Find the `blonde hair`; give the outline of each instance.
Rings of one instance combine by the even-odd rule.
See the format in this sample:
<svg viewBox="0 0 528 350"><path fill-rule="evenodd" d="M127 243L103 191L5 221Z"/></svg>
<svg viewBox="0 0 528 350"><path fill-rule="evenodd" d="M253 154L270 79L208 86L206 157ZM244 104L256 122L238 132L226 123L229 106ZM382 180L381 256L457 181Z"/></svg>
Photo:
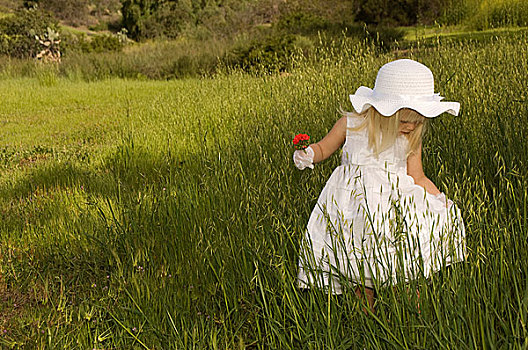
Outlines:
<svg viewBox="0 0 528 350"><path fill-rule="evenodd" d="M407 156L417 151L421 143L423 135L426 129L426 118L417 112L411 109L405 108L398 110L394 115L387 117L379 113L374 107L370 107L368 110L361 114L346 112L341 112L346 116L355 116L364 118L363 122L358 126L349 128L349 130L356 131L367 129L368 139L369 146L377 157L379 154L393 145L399 135L399 127L401 122L412 123L416 123L414 130L405 135L409 142L409 147L407 152Z"/></svg>

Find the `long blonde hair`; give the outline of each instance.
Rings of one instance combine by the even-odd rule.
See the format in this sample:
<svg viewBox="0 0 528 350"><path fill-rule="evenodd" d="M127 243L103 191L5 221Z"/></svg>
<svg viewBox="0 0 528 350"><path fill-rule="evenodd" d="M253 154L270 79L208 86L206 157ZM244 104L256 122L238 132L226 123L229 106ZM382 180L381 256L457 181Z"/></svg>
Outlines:
<svg viewBox="0 0 528 350"><path fill-rule="evenodd" d="M409 142L409 147L407 153L409 155L417 151L422 141L422 137L426 129L426 118L417 112L411 109L405 108L399 110L393 115L388 117L381 115L373 106L363 113L359 114L347 112L341 112L346 116L352 116L363 117L364 121L356 127L348 128L353 131L359 131L367 128L369 146L377 157L379 154L393 145L399 135L399 127L401 122L416 123L414 130L405 135Z"/></svg>

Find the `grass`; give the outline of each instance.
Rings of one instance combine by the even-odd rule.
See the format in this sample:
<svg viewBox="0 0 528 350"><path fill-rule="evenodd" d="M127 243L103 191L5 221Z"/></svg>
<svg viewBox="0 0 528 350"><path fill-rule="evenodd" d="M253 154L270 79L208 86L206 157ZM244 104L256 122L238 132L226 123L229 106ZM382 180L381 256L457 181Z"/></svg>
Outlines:
<svg viewBox="0 0 528 350"><path fill-rule="evenodd" d="M526 34L481 43L465 42L407 51L407 55L428 64L435 74L437 89L448 99L462 102L461 116L433 119L424 150L425 173L461 208L466 225L469 256L465 263L446 269L428 279L418 278L409 284L379 290L376 315L366 315L353 292L339 297L316 291L301 292L294 287L298 245L316 198L340 159L338 153L312 171L296 171L291 160L291 138L300 131L308 132L314 140L323 137L336 121L339 106L349 107L346 97L360 85L372 86L378 67L393 58L393 53L378 53L365 46L339 47L337 55L322 52L314 62L303 62L288 75L251 76L237 71L208 78L171 81L103 80L92 83L55 77L0 80L0 138L2 142L0 153L0 345L5 348L133 349L228 348L290 349L419 348L524 348L528 345L527 214L528 153L525 144L528 110L526 88L528 55ZM408 289L420 291L420 311L414 295Z"/></svg>
<svg viewBox="0 0 528 350"><path fill-rule="evenodd" d="M61 24L60 27L61 32L64 33L78 35L86 34L87 36L91 36L99 34L99 33L103 31L95 31L83 28L80 28ZM103 33L110 33L107 31Z"/></svg>
<svg viewBox="0 0 528 350"><path fill-rule="evenodd" d="M528 27L505 27L482 30L478 31L469 29L463 26L457 25L455 26L428 26L409 28L402 27L406 32L404 39L411 41L416 41L438 37L449 38L458 40L462 40L483 38L487 39L492 36L501 36L507 35L506 36L520 32L525 32L528 28Z"/></svg>

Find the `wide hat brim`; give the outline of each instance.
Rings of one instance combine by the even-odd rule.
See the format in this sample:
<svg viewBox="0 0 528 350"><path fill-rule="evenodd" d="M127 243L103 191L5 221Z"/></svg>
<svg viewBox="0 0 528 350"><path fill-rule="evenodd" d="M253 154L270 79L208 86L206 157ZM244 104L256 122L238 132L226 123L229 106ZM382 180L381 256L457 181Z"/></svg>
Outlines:
<svg viewBox="0 0 528 350"><path fill-rule="evenodd" d="M443 98L437 95L427 96L384 95L380 94L367 87L363 86L357 89L356 93L350 96L350 100L356 112L361 114L365 112L368 108L373 107L381 114L385 116L392 116L399 110L403 108L408 108L416 111L427 118L434 118L445 112L449 113L456 116L459 112L460 106L459 102L445 102L439 101Z"/></svg>

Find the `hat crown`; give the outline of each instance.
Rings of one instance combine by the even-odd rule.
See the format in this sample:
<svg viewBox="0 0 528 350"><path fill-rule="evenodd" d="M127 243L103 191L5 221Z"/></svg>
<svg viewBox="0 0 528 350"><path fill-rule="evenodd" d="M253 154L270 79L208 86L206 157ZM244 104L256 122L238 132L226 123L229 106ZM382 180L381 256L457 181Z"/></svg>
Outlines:
<svg viewBox="0 0 528 350"><path fill-rule="evenodd" d="M408 59L400 59L386 64L379 69L374 88L374 92L389 95L434 96L434 80L433 75L430 69L421 63Z"/></svg>

